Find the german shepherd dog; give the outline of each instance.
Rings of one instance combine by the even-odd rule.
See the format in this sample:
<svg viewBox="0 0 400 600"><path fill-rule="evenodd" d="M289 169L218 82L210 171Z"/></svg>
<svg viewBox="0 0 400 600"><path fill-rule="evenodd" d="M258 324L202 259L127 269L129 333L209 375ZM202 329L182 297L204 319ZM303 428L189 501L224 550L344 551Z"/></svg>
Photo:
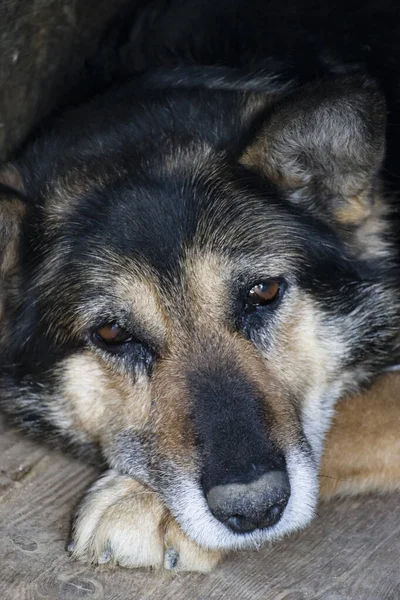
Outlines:
<svg viewBox="0 0 400 600"><path fill-rule="evenodd" d="M116 80L109 90L53 119L1 174L1 407L20 428L91 459L100 456L109 470L93 485L77 511L69 549L75 557L89 562L206 571L227 551L257 547L307 525L314 514L318 495L318 473L324 443L338 399L371 383L377 374L400 361L399 341L400 321L399 250L395 206L380 177L385 154L386 95L392 116L396 114L396 91L387 44L396 43L396 16L367 2L343 16L337 5L318 15L303 1L300 12L292 3L230 0L140 2L112 29L99 56L87 70L95 78L104 65L103 87ZM332 440L332 456L360 474L353 479L360 488L395 487L400 479L398 460L374 476L371 444L390 439L383 430L389 420L378 393L383 385L393 400L398 379L392 374L372 392L359 396L352 416L345 412L341 437ZM364 407L376 422L375 438L365 437L357 453L350 444ZM396 163L395 145L389 131L387 169ZM386 52L390 60L380 69L380 57Z"/></svg>

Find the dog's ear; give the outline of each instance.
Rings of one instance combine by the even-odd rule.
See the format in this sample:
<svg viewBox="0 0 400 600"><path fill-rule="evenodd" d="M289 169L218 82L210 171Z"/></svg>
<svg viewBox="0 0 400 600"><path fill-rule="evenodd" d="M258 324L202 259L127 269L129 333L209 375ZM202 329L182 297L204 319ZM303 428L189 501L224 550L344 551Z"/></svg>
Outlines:
<svg viewBox="0 0 400 600"><path fill-rule="evenodd" d="M315 84L307 85L276 103L261 130L241 157L241 163L264 174L278 186L293 202L302 203L320 217L345 225L356 225L363 222L369 215L373 198L374 181L384 158L386 109L384 98L373 81L356 77L328 80Z"/></svg>
<svg viewBox="0 0 400 600"><path fill-rule="evenodd" d="M7 164L0 167L0 279L5 278L14 272L18 264L20 235L23 218L26 210L26 205L24 199L24 187L21 175L16 167L11 164Z"/></svg>

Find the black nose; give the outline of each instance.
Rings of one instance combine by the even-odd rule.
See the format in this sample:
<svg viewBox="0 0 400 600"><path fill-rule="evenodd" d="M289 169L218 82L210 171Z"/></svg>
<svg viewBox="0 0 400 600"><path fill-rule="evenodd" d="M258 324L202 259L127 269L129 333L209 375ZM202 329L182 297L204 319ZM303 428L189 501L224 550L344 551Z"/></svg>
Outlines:
<svg viewBox="0 0 400 600"><path fill-rule="evenodd" d="M208 505L213 515L232 530L237 533L247 533L255 530L273 526L280 520L288 501L290 494L290 485L287 472L279 470L273 470L262 475L255 480L245 483L229 483L212 487L206 495Z"/></svg>

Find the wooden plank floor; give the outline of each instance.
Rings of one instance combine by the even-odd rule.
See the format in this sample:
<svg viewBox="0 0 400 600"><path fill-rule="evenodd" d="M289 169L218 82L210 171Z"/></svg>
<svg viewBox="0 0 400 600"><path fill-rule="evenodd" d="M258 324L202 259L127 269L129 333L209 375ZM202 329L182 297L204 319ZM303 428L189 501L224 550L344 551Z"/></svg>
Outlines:
<svg viewBox="0 0 400 600"><path fill-rule="evenodd" d="M319 515L307 530L259 552L238 553L226 561L214 572L208 575L188 574L176 576L144 570L108 569L104 567L91 568L73 561L65 551L71 510L86 487L96 475L95 471L78 462L25 439L24 437L0 427L0 600L73 600L85 598L92 600L197 600L400 600L400 495L376 496L343 500L320 506Z"/></svg>

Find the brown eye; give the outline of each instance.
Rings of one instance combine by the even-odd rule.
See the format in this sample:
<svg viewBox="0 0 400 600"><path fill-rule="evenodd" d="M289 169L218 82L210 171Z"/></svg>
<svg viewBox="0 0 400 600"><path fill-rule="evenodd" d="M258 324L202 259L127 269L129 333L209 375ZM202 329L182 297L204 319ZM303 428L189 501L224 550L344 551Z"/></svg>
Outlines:
<svg viewBox="0 0 400 600"><path fill-rule="evenodd" d="M137 339L126 329L118 324L118 322L113 321L96 330L92 330L90 337L92 343L106 351L125 360L129 360L137 366L144 367L148 375L151 375L152 366L156 356L156 352L150 348L147 344L143 343Z"/></svg>
<svg viewBox="0 0 400 600"><path fill-rule="evenodd" d="M247 304L251 306L264 306L272 303L279 297L281 286L278 281L273 281L266 283L260 283L251 288L248 294L247 299Z"/></svg>
<svg viewBox="0 0 400 600"><path fill-rule="evenodd" d="M97 339L107 344L120 344L131 340L133 338L127 330L120 326L115 322L104 325L102 328L101 328L96 331L96 335Z"/></svg>

